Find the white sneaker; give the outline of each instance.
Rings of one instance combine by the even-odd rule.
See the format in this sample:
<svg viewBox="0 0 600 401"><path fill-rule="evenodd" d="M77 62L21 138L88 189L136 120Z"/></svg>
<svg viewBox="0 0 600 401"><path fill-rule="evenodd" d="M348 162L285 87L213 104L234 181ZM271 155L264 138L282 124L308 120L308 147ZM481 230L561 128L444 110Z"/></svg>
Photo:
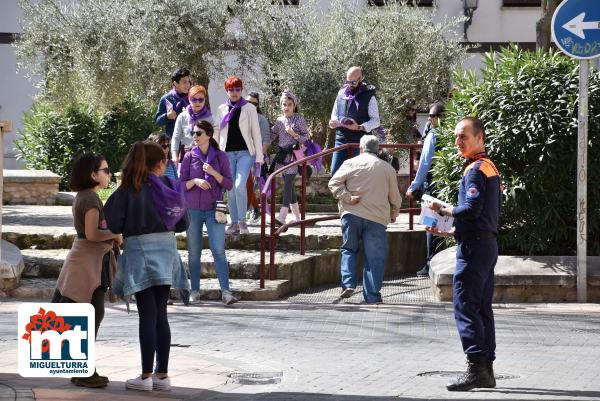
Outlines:
<svg viewBox="0 0 600 401"><path fill-rule="evenodd" d="M141 375L136 378L132 379L128 379L125 384L127 389L130 389L142 391L153 391L153 381L151 375L144 379L143 380Z"/></svg>
<svg viewBox="0 0 600 401"><path fill-rule="evenodd" d="M152 374L152 379L153 389L155 390L170 391L171 389L171 384L169 376L163 379L160 378L154 374L153 376Z"/></svg>
<svg viewBox="0 0 600 401"><path fill-rule="evenodd" d="M224 305L228 306L238 302L238 300L230 291L226 290L225 290L223 291L222 292L222 301Z"/></svg>
<svg viewBox="0 0 600 401"><path fill-rule="evenodd" d="M248 234L249 232L249 230L245 221L240 221L238 227L239 225L239 233L242 234Z"/></svg>
<svg viewBox="0 0 600 401"><path fill-rule="evenodd" d="M355 288L349 288L351 287L344 289L341 293L339 297L342 298L342 299L351 297L354 293L355 292Z"/></svg>
<svg viewBox="0 0 600 401"><path fill-rule="evenodd" d="M225 234L230 235L239 233L240 229L239 225L237 224L232 224L225 230Z"/></svg>
<svg viewBox="0 0 600 401"><path fill-rule="evenodd" d="M200 301L200 292L197 290L192 290L190 294L189 303L192 304L198 304Z"/></svg>

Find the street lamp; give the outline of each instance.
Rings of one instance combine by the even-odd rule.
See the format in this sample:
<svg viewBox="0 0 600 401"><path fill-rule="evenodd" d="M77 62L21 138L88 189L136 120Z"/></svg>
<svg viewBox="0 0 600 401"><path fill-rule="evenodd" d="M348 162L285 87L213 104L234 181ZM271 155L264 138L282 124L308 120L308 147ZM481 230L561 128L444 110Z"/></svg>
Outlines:
<svg viewBox="0 0 600 401"><path fill-rule="evenodd" d="M464 14L467 18L467 19L464 23L464 37L468 42L467 31L469 26L471 25L474 12L478 7L478 0L463 0L463 6Z"/></svg>

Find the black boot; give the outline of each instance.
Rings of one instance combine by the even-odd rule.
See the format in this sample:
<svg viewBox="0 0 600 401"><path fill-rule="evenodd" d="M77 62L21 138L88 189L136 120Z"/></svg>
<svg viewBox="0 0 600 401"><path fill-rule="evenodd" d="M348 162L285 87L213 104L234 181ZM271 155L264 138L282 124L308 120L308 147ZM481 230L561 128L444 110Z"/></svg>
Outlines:
<svg viewBox="0 0 600 401"><path fill-rule="evenodd" d="M474 388L490 388L495 387L495 381L494 377L490 375L488 368L488 362L487 358L476 354L469 354L467 361L467 371L447 384L447 391L468 391Z"/></svg>

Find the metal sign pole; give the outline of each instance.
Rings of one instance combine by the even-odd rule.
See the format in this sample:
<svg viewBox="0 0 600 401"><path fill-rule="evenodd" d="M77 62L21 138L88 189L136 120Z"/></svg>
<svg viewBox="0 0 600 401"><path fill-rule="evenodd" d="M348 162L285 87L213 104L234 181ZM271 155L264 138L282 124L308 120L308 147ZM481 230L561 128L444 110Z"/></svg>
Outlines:
<svg viewBox="0 0 600 401"><path fill-rule="evenodd" d="M587 302L587 157L588 135L588 95L589 73L589 64L588 60L580 60L579 99L578 128L577 182L577 301L583 303Z"/></svg>

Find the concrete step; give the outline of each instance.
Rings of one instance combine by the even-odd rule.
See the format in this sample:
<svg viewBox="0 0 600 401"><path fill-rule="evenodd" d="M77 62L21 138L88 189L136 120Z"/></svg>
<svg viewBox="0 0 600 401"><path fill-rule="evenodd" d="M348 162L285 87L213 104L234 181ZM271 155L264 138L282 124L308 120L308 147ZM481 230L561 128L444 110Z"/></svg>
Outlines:
<svg viewBox="0 0 600 401"><path fill-rule="evenodd" d="M577 302L577 265L575 256L517 256L499 255L495 270L494 303L533 302ZM431 283L434 296L437 301L452 301L453 287L453 278L456 260L455 255L457 247L452 247L442 251L433 257L430 271ZM600 302L600 256L587 256L587 288L588 302Z"/></svg>
<svg viewBox="0 0 600 401"><path fill-rule="evenodd" d="M22 251L25 267L22 274L22 278L57 278L68 253L69 249L52 249L46 250L26 249ZM260 251L226 250L226 254L229 264L229 273L231 279L259 279ZM305 256L295 252L282 252L276 252L276 261L280 276L311 263L312 259L322 254L318 252L308 252ZM201 277L208 278L215 278L216 274L213 257L209 249L203 249L201 259ZM184 250L178 250L184 265L188 269L188 252ZM266 257L267 269L269 260L269 255L267 252Z"/></svg>
<svg viewBox="0 0 600 401"><path fill-rule="evenodd" d="M277 300L289 293L289 280L279 280L265 281L265 289L259 289L259 280L241 279L232 279L230 282L230 287L233 294L240 300L259 301ZM43 300L50 301L53 295L56 284L56 278L29 278L20 280L20 284L17 288L7 291L6 296L15 298ZM220 300L220 289L217 279L205 279L201 281L201 299L210 300ZM179 290L171 289L171 299L179 299Z"/></svg>

